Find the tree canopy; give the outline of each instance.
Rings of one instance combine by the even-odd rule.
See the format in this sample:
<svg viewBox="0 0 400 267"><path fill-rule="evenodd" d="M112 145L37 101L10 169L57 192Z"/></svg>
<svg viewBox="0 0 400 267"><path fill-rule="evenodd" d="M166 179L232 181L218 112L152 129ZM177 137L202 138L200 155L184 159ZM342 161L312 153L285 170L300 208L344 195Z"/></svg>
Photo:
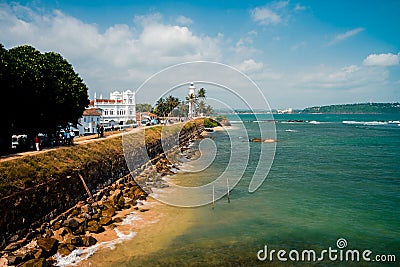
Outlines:
<svg viewBox="0 0 400 267"><path fill-rule="evenodd" d="M136 104L136 111L139 112L151 112L153 109L151 104L145 103L140 103Z"/></svg>
<svg viewBox="0 0 400 267"><path fill-rule="evenodd" d="M166 98L161 98L157 101L154 109L154 113L159 116L161 117L165 117L172 112L174 108L175 108L180 104L180 100L177 98L170 95Z"/></svg>
<svg viewBox="0 0 400 267"><path fill-rule="evenodd" d="M0 106L0 112L4 114L0 131L0 151L9 146L12 134L23 134L34 135L38 133L52 133L60 127L66 127L69 123L76 124L89 102L88 98L87 87L79 76L74 70L71 64L58 53L50 52L42 53L31 46L26 45L16 47L8 50L0 43L0 83L3 85L1 91L3 102Z"/></svg>

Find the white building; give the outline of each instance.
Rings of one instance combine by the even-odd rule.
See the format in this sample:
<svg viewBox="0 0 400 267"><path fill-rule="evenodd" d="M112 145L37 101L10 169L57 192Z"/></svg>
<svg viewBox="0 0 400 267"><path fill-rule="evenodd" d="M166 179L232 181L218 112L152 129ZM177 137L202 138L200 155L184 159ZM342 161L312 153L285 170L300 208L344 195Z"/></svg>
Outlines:
<svg viewBox="0 0 400 267"><path fill-rule="evenodd" d="M94 95L94 99L90 101L90 106L96 108L102 109L102 114L101 123L105 126L120 125L127 124L128 121L136 121L136 112L135 93L129 90L123 92L115 91L110 94L110 99L103 99L101 95L99 99L96 98L96 94Z"/></svg>
<svg viewBox="0 0 400 267"><path fill-rule="evenodd" d="M90 109L86 109L83 113L82 118L80 118L78 122L79 122L77 127L79 131L79 135L84 135L93 134L97 133L97 125L100 125L101 121L101 109L95 108L88 108Z"/></svg>
<svg viewBox="0 0 400 267"><path fill-rule="evenodd" d="M192 118L195 117L195 111L196 113L195 107L194 98L193 101L189 101L188 118ZM193 82L191 82L189 88L189 92L188 96L190 100L193 97L195 97L195 87Z"/></svg>

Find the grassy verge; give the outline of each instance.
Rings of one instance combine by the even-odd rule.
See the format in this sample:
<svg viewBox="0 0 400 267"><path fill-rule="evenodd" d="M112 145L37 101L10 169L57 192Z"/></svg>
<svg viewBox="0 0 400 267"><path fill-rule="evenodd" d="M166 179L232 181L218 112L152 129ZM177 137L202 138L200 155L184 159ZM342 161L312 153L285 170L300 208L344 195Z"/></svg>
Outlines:
<svg viewBox="0 0 400 267"><path fill-rule="evenodd" d="M123 155L122 136L113 138L101 139L97 141L68 147L64 147L46 152L2 162L0 162L0 199L6 196L62 176L67 175L72 172L81 169L85 166L90 166L90 163L101 162L119 155ZM145 143L149 144L160 141L161 136L161 131L163 131L163 138L176 133L181 129L181 125L167 126L169 127L156 126L145 129ZM130 145L137 146L143 145L143 131L127 135L130 140ZM203 120L197 120L186 123L180 131L189 130L198 125L203 123Z"/></svg>

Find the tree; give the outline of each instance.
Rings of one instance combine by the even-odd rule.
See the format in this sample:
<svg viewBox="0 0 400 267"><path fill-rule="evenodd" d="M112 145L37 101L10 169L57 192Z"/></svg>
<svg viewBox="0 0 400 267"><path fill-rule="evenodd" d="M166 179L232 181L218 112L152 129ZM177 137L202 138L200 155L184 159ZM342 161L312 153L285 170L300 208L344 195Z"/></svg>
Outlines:
<svg viewBox="0 0 400 267"><path fill-rule="evenodd" d="M7 99L1 109L6 119L2 121L3 125L0 129L0 139L3 140L0 150L4 151L9 145L12 134L27 134L32 137L40 132L51 134L59 127L67 127L70 123L75 124L82 115L85 108L89 103L87 91L88 89L79 76L73 69L72 65L67 62L61 55L53 52L42 53L33 47L25 45L6 50L1 44L0 49L1 62L0 67L1 73L0 78L2 86L2 95Z"/></svg>
<svg viewBox="0 0 400 267"><path fill-rule="evenodd" d="M157 116L161 117L164 116L165 112L166 106L164 98L160 98L156 103L156 104L154 108L154 112Z"/></svg>
<svg viewBox="0 0 400 267"><path fill-rule="evenodd" d="M197 97L203 100L205 100L206 96L206 90L204 88L200 88L198 92Z"/></svg>
<svg viewBox="0 0 400 267"><path fill-rule="evenodd" d="M200 100L197 107L197 111L199 114L203 114L204 112L205 107L205 103L202 99L201 102Z"/></svg>
<svg viewBox="0 0 400 267"><path fill-rule="evenodd" d="M151 104L143 103L142 104L140 103L138 104L136 104L136 111L139 112L151 112L152 110L153 109Z"/></svg>
<svg viewBox="0 0 400 267"><path fill-rule="evenodd" d="M178 98L174 97L171 95L165 100L166 102L167 110L166 110L168 115L169 114L180 104L180 100Z"/></svg>
<svg viewBox="0 0 400 267"><path fill-rule="evenodd" d="M214 113L214 111L212 107L213 106L208 105L205 109L204 114L207 116L209 116Z"/></svg>
<svg viewBox="0 0 400 267"><path fill-rule="evenodd" d="M161 117L165 117L172 112L173 109L179 105L180 101L179 99L170 95L166 98L161 98L157 101L154 109L154 113L159 116Z"/></svg>

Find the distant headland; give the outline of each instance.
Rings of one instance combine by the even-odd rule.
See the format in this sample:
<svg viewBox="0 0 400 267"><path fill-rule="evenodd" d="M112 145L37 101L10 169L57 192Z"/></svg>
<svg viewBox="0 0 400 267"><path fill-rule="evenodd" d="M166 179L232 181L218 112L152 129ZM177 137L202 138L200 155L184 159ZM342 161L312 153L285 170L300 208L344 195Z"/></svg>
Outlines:
<svg viewBox="0 0 400 267"><path fill-rule="evenodd" d="M308 107L301 111L301 113L324 113L347 114L369 114L392 113L400 113L400 103L398 102L396 103L364 103L346 104L319 106Z"/></svg>

